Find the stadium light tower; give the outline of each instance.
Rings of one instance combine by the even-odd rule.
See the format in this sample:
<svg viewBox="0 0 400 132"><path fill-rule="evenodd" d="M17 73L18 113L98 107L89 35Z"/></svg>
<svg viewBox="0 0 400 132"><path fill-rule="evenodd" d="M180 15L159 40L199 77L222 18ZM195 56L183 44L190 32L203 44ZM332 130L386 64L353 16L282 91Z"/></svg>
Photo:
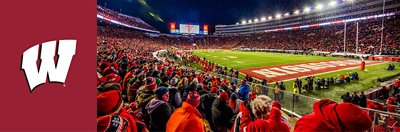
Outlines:
<svg viewBox="0 0 400 132"><path fill-rule="evenodd" d="M334 0L330 2L329 3L328 5L332 7L336 6L337 5L337 1L335 0Z"/></svg>
<svg viewBox="0 0 400 132"><path fill-rule="evenodd" d="M268 20L271 20L272 18L272 16L270 16L269 15Z"/></svg>
<svg viewBox="0 0 400 132"><path fill-rule="evenodd" d="M321 4L317 4L315 8L318 10L322 10L323 9L323 5Z"/></svg>
<svg viewBox="0 0 400 132"><path fill-rule="evenodd" d="M285 13L284 16L289 16L289 13Z"/></svg>
<svg viewBox="0 0 400 132"><path fill-rule="evenodd" d="M305 7L304 9L305 10L303 11L307 13L311 11L311 8L309 7Z"/></svg>
<svg viewBox="0 0 400 132"><path fill-rule="evenodd" d="M262 17L261 20L262 21L266 21L266 17Z"/></svg>
<svg viewBox="0 0 400 132"><path fill-rule="evenodd" d="M251 18L249 21L248 19L248 23L251 24L252 22Z"/></svg>
<svg viewBox="0 0 400 132"><path fill-rule="evenodd" d="M236 25L239 25L239 22L237 22Z"/></svg>
<svg viewBox="0 0 400 132"><path fill-rule="evenodd" d="M241 23L242 24L246 24L246 20L242 20Z"/></svg>
<svg viewBox="0 0 400 132"><path fill-rule="evenodd" d="M299 10L295 10L294 13L295 14L299 14L301 12Z"/></svg>

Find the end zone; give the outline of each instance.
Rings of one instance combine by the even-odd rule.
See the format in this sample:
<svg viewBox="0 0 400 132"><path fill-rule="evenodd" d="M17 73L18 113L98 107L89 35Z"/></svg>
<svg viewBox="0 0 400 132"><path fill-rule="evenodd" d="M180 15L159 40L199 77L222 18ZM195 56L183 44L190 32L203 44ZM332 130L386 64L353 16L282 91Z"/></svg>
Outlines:
<svg viewBox="0 0 400 132"><path fill-rule="evenodd" d="M270 82L289 80L306 76L309 76L318 74L322 74L335 71L338 71L351 68L355 68L360 66L361 62L360 60L332 60L330 61L324 61L310 62L300 63L288 64L272 66L253 68L239 70L239 72L246 74L247 74L253 77L261 80L265 78ZM382 62L370 61L365 61L366 65L379 64L383 63Z"/></svg>

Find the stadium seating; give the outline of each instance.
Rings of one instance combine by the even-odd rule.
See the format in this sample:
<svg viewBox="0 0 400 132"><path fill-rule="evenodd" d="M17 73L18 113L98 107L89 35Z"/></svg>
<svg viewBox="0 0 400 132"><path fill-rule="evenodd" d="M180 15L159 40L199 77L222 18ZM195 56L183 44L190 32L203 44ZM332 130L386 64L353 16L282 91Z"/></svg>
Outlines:
<svg viewBox="0 0 400 132"><path fill-rule="evenodd" d="M122 22L122 23L137 27L152 30L156 30L155 28L146 23L142 20L141 19L126 15L119 13L110 9L104 8L106 7L97 6L97 10L98 14L110 20L116 20Z"/></svg>
<svg viewBox="0 0 400 132"><path fill-rule="evenodd" d="M251 48L272 49L295 50L312 50L334 52L343 52L344 42L344 24L342 25L334 25L297 30L281 31L231 36L226 36L214 37L216 36L207 37L207 46L211 47L232 48ZM380 45L381 19L373 19L371 20L366 20L359 23L359 53L372 54L379 54ZM396 55L400 54L400 40L398 23L400 22L400 16L395 16L385 19L384 42L382 54L387 55ZM346 51L349 52L355 53L356 41L356 26L354 22L347 24L346 47Z"/></svg>

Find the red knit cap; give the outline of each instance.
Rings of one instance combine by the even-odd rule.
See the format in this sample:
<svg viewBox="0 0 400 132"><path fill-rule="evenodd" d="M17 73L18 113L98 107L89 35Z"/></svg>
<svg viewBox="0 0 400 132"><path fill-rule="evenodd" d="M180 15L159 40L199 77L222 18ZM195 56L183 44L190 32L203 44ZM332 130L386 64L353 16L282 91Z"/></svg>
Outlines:
<svg viewBox="0 0 400 132"><path fill-rule="evenodd" d="M119 75L112 73L110 74L109 74L105 77L106 79L106 83L119 83L121 79L121 77Z"/></svg>
<svg viewBox="0 0 400 132"><path fill-rule="evenodd" d="M218 88L216 87L212 87L210 90L211 93L217 93L218 92Z"/></svg>
<svg viewBox="0 0 400 132"><path fill-rule="evenodd" d="M221 92L219 96L220 98L221 99L225 101L228 102L229 98L228 100L228 94L226 92L222 92L222 94Z"/></svg>
<svg viewBox="0 0 400 132"><path fill-rule="evenodd" d="M128 121L124 118L117 115L105 115L107 116L102 116L98 118L97 119L97 131L100 132L117 131L126 131L128 128Z"/></svg>
<svg viewBox="0 0 400 132"><path fill-rule="evenodd" d="M343 130L348 131L365 131L372 127L372 121L366 111L363 110L354 104L345 102L337 105L335 110L338 115L343 126Z"/></svg>
<svg viewBox="0 0 400 132"><path fill-rule="evenodd" d="M107 115L118 111L122 108L123 104L122 97L121 98L121 93L116 90L112 90L112 91L105 92L98 95L97 98L97 108L98 114L99 116L103 115Z"/></svg>
<svg viewBox="0 0 400 132"><path fill-rule="evenodd" d="M249 96L251 100L252 100L257 97L257 94L254 92L249 92Z"/></svg>
<svg viewBox="0 0 400 132"><path fill-rule="evenodd" d="M279 108L277 109L281 110L281 106L280 102L275 100L272 105L274 107Z"/></svg>
<svg viewBox="0 0 400 132"><path fill-rule="evenodd" d="M195 107L197 107L200 103L200 95L195 91L190 91L187 98L186 97L186 102L190 104Z"/></svg>
<svg viewBox="0 0 400 132"><path fill-rule="evenodd" d="M146 80L146 89L149 90L154 91L157 87L157 86L155 78L151 77L147 77Z"/></svg>

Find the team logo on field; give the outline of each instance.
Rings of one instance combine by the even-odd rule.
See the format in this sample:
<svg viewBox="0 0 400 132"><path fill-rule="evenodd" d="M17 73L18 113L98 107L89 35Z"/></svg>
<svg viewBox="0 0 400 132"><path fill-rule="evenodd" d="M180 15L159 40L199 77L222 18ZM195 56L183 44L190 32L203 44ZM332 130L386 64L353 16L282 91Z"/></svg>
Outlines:
<svg viewBox="0 0 400 132"><path fill-rule="evenodd" d="M65 83L68 72L72 59L75 54L76 50L76 40L58 40L58 50L56 49L57 45L57 41L51 41L36 45L30 48L23 53L21 68L24 70L27 81L31 92L38 86L42 84L46 83L47 75L48 75L50 83ZM39 69L38 67L37 60L40 53L40 60ZM57 50L58 59L55 62L54 58Z"/></svg>

